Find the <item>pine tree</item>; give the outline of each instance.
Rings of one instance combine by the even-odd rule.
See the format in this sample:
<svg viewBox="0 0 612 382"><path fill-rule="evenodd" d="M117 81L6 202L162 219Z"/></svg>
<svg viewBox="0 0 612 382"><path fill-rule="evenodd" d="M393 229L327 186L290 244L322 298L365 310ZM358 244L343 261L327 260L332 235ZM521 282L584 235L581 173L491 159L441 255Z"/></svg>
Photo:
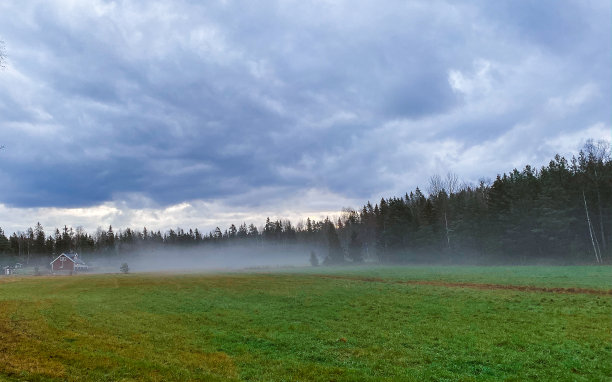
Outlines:
<svg viewBox="0 0 612 382"><path fill-rule="evenodd" d="M259 236L259 232L257 228L254 224L251 223L249 226L248 231L248 236L252 238L256 238Z"/></svg>
<svg viewBox="0 0 612 382"><path fill-rule="evenodd" d="M1 227L0 230L0 254L6 254L10 253L11 247L9 239L5 236L4 232Z"/></svg>
<svg viewBox="0 0 612 382"><path fill-rule="evenodd" d="M228 230L228 235L227 235L229 239L234 239L237 235L237 229L235 225L233 224L232 223Z"/></svg>
<svg viewBox="0 0 612 382"><path fill-rule="evenodd" d="M362 251L363 245L356 231L352 231L349 246L348 252L348 256L352 261L354 263L359 263L363 262L363 256Z"/></svg>
<svg viewBox="0 0 612 382"><path fill-rule="evenodd" d="M37 223L34 230L35 240L34 238L33 253L34 253L38 255L43 255L47 253L45 246L46 239L45 234L43 227L40 223L41 222L37 222Z"/></svg>
<svg viewBox="0 0 612 382"><path fill-rule="evenodd" d="M106 251L114 253L115 251L115 236L111 225L110 224L108 230L106 233Z"/></svg>
<svg viewBox="0 0 612 382"><path fill-rule="evenodd" d="M248 236L248 232L246 224L244 222L239 226L237 234L238 238L243 239L244 239Z"/></svg>
<svg viewBox="0 0 612 382"><path fill-rule="evenodd" d="M325 260L325 265L335 265L344 263L344 256L343 252L337 233L336 229L332 223L327 220L327 229L328 251L328 255Z"/></svg>

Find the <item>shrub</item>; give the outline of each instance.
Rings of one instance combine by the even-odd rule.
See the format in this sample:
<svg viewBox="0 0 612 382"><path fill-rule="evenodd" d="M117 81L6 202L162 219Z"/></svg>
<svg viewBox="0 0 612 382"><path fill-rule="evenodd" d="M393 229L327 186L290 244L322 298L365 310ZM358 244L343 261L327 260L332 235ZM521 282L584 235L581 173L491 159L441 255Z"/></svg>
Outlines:
<svg viewBox="0 0 612 382"><path fill-rule="evenodd" d="M121 264L120 271L125 274L127 274L129 272L129 268L127 262L126 264L125 262Z"/></svg>
<svg viewBox="0 0 612 382"><path fill-rule="evenodd" d="M319 266L319 262L318 257L317 257L315 252L313 251L311 251L310 254L310 264L315 267Z"/></svg>

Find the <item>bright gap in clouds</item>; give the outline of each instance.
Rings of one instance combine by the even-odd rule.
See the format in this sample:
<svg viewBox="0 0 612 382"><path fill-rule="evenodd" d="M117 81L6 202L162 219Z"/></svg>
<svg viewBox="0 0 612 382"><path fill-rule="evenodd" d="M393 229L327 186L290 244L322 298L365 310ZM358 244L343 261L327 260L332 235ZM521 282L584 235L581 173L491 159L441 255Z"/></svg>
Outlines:
<svg viewBox="0 0 612 382"><path fill-rule="evenodd" d="M316 190L307 190L306 192L288 200L278 200L272 205L249 207L230 205L220 201L211 202L196 200L163 207L153 206L150 201L146 202L147 206L135 206L122 201L107 202L101 205L82 208L51 208L47 207L29 208L17 208L0 205L0 216L9 217L3 221L2 228L9 233L23 231L39 222L43 225L47 234L52 234L55 228L61 228L65 225L84 228L88 233L94 233L98 227L105 229L111 224L116 231L127 228L142 230L145 226L149 230L166 232L167 230L179 227L184 229L197 228L204 233L212 231L218 226L223 230L234 224L251 223L260 228L269 216L272 220L289 219L294 225L300 222L305 222L306 218L321 220L339 216L342 207L356 205L361 201L341 197L330 193ZM134 195L132 200L139 197Z"/></svg>

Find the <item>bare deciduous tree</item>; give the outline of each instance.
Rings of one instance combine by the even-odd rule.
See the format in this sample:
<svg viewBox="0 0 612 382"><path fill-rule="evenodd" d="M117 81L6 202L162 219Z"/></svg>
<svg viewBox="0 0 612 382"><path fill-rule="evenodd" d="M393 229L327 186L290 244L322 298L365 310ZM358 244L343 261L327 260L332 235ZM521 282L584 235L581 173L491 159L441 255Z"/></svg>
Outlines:
<svg viewBox="0 0 612 382"><path fill-rule="evenodd" d="M428 190L431 196L435 196L444 190L450 197L450 195L459 191L459 179L456 173L448 172L445 179L444 179L438 174L432 176L429 180Z"/></svg>
<svg viewBox="0 0 612 382"><path fill-rule="evenodd" d="M446 178L446 189L449 195L453 194L458 191L459 191L458 184L459 186L459 180L458 175L452 172L448 172Z"/></svg>
<svg viewBox="0 0 612 382"><path fill-rule="evenodd" d="M611 152L610 143L604 140L600 140L595 143L592 138L586 141L584 146L584 150L590 160L596 163L602 164L610 160ZM597 166L594 166L593 171L593 178L597 199L599 214L600 238L602 247L607 251L607 243L604 230L604 215L600 189L600 175L597 170ZM601 254L599 260L601 263ZM586 198L585 200L585 208L586 206ZM589 228L591 223L589 220ZM599 244L596 239L597 246Z"/></svg>
<svg viewBox="0 0 612 382"><path fill-rule="evenodd" d="M430 177L428 188L428 191L431 196L436 196L445 189L445 187L444 182L440 176L440 175L437 174Z"/></svg>
<svg viewBox="0 0 612 382"><path fill-rule="evenodd" d="M588 139L585 143L583 148L589 158L598 161L604 162L610 160L611 154L611 146L609 142L605 140L599 140L596 142L592 139Z"/></svg>

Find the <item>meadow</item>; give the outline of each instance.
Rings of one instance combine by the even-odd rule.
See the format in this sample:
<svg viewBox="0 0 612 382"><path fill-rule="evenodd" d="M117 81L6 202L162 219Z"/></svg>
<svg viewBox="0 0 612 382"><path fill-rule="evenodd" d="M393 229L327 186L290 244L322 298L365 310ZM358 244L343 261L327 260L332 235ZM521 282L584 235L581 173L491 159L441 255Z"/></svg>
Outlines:
<svg viewBox="0 0 612 382"><path fill-rule="evenodd" d="M259 269L228 273L164 274L160 273L0 277L0 380L55 381L72 380L113 381L223 381L227 380L286 381L386 381L457 380L468 381L529 380L608 381L612 376L612 266L559 267L376 267L327 267L266 270Z"/></svg>

